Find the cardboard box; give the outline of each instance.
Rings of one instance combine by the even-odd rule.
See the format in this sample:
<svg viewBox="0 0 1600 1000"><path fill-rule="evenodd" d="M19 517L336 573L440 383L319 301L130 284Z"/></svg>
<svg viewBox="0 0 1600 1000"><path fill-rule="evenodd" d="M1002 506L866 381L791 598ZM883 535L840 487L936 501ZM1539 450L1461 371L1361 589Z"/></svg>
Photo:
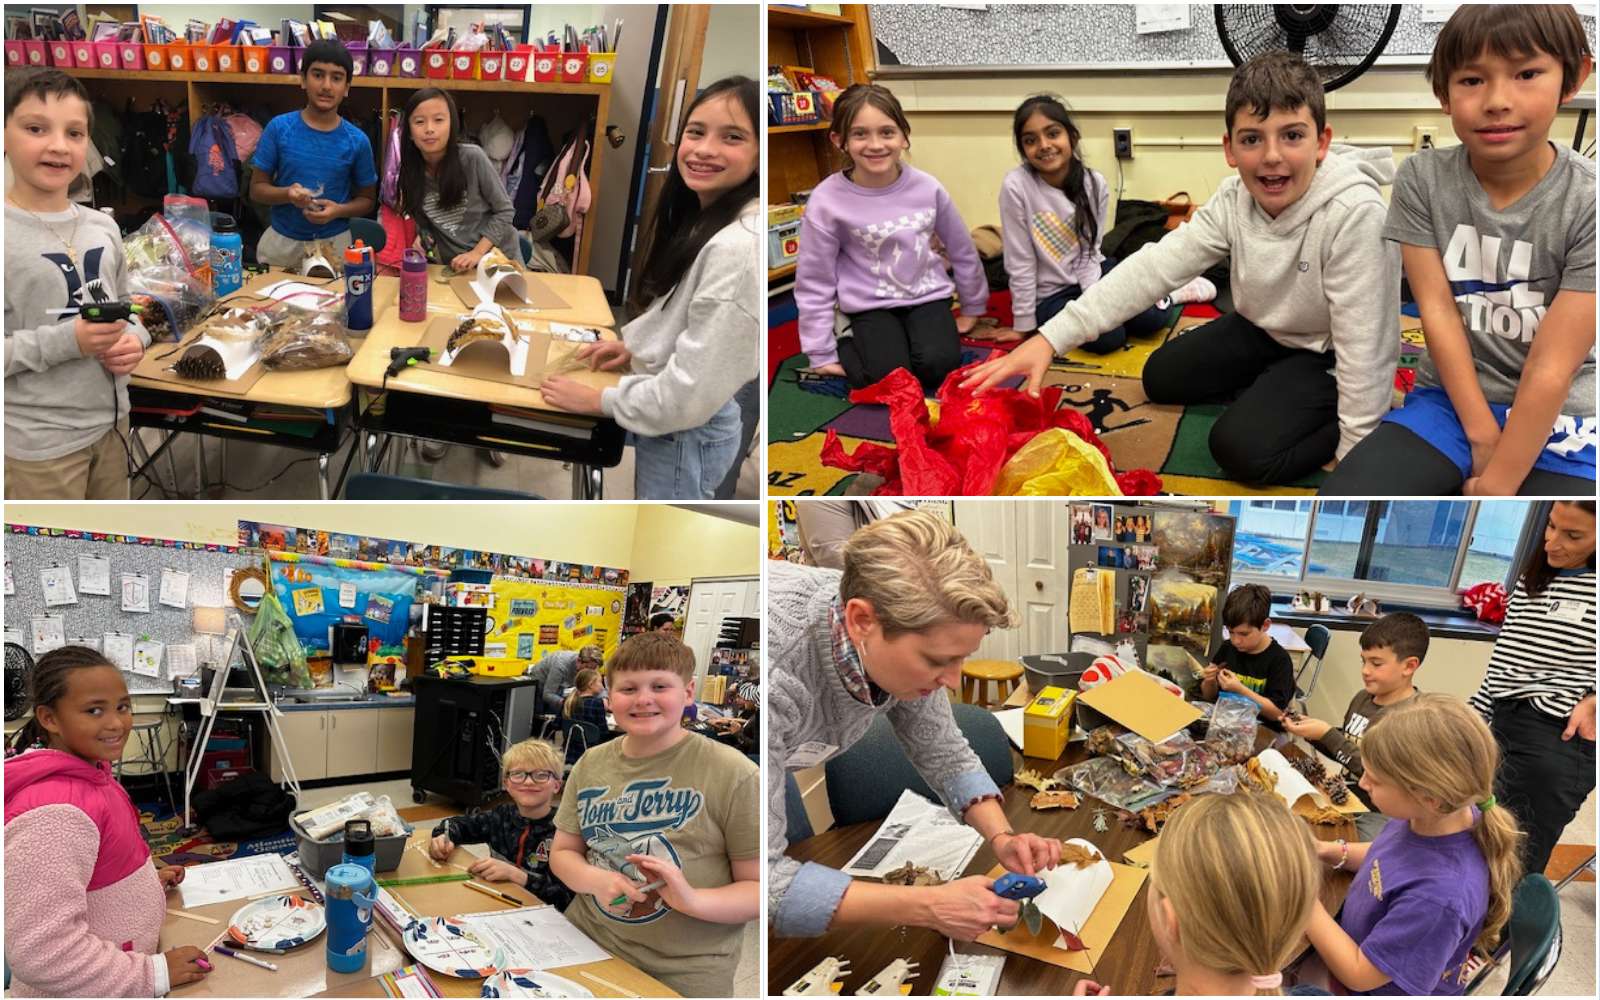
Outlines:
<svg viewBox="0 0 1600 1000"><path fill-rule="evenodd" d="M1163 687L1150 675L1137 671L1132 671L1081 694L1078 700L1079 725L1087 731L1110 722L1115 722L1152 741L1164 740L1201 717L1200 711Z"/></svg>
<svg viewBox="0 0 1600 1000"><path fill-rule="evenodd" d="M1037 695L1024 711L1023 726L1023 750L1026 757L1050 760L1058 759L1064 751L1069 740L1074 714L1072 710L1078 694L1058 687L1047 687Z"/></svg>

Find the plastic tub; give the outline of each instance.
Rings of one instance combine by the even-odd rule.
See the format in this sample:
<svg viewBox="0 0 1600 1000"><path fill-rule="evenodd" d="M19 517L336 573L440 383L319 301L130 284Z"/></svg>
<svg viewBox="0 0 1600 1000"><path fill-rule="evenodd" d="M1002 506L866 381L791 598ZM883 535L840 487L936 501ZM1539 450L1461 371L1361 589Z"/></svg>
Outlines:
<svg viewBox="0 0 1600 1000"><path fill-rule="evenodd" d="M71 42L64 40L48 42L49 65L57 67L70 67L74 65Z"/></svg>
<svg viewBox="0 0 1600 1000"><path fill-rule="evenodd" d="M184 41L175 41L164 46L169 71L177 72L187 72L192 69L193 61L193 56L190 45Z"/></svg>
<svg viewBox="0 0 1600 1000"><path fill-rule="evenodd" d="M501 80L504 74L506 61L506 53L502 51L483 51L479 59L479 79L486 80Z"/></svg>
<svg viewBox="0 0 1600 1000"><path fill-rule="evenodd" d="M421 52L408 45L401 45L394 50L393 75L402 78L417 78L421 75L423 62Z"/></svg>
<svg viewBox="0 0 1600 1000"><path fill-rule="evenodd" d="M224 44L213 46L215 61L215 71L219 73L239 73L243 71L243 66L241 48L235 45Z"/></svg>
<svg viewBox="0 0 1600 1000"><path fill-rule="evenodd" d="M544 50L532 54L533 78L534 82L549 83L556 82L559 75L561 53L557 50Z"/></svg>
<svg viewBox="0 0 1600 1000"><path fill-rule="evenodd" d="M92 43L86 40L80 40L72 43L73 65L79 68L93 68L95 64L95 57Z"/></svg>
<svg viewBox="0 0 1600 1000"><path fill-rule="evenodd" d="M328 869L341 861L344 847L342 831L334 834L325 841L313 840L292 816L290 822L299 854L301 867L314 878L322 878ZM377 872L393 871L398 868L403 858L410 831L397 835L375 838L375 867Z"/></svg>
<svg viewBox="0 0 1600 1000"><path fill-rule="evenodd" d="M168 58L168 49L167 45L146 43L144 47L146 67L151 70L162 71L169 69Z"/></svg>
<svg viewBox="0 0 1600 1000"><path fill-rule="evenodd" d="M508 80L527 81L530 77L530 65L532 54L531 46L519 46L516 50L506 53L506 64L504 78Z"/></svg>
<svg viewBox="0 0 1600 1000"><path fill-rule="evenodd" d="M268 72L272 74L285 75L294 75L297 71L298 60L297 49L290 46L274 45L268 47Z"/></svg>
<svg viewBox="0 0 1600 1000"><path fill-rule="evenodd" d="M451 63L451 53L447 50L436 48L426 50L423 54L423 75L430 79L446 79L450 77Z"/></svg>
<svg viewBox="0 0 1600 1000"><path fill-rule="evenodd" d="M247 45L242 47L243 54L242 59L243 71L248 74L262 75L268 72L268 46Z"/></svg>
<svg viewBox="0 0 1600 1000"><path fill-rule="evenodd" d="M610 84L612 79L615 59L615 53L590 53L587 75L588 82L599 84Z"/></svg>
<svg viewBox="0 0 1600 1000"><path fill-rule="evenodd" d="M368 75L368 53L366 41L352 41L346 43L346 48L352 59L352 77L359 77Z"/></svg>
<svg viewBox="0 0 1600 1000"><path fill-rule="evenodd" d="M388 77L393 75L395 62L393 50L385 49L369 50L367 75L375 77Z"/></svg>
<svg viewBox="0 0 1600 1000"><path fill-rule="evenodd" d="M211 73L216 71L216 54L218 46L206 44L196 44L191 46L192 64L192 71L198 73Z"/></svg>
<svg viewBox="0 0 1600 1000"><path fill-rule="evenodd" d="M559 78L561 82L570 83L583 83L586 79L589 54L586 49L574 52L565 52L561 53L560 72Z"/></svg>

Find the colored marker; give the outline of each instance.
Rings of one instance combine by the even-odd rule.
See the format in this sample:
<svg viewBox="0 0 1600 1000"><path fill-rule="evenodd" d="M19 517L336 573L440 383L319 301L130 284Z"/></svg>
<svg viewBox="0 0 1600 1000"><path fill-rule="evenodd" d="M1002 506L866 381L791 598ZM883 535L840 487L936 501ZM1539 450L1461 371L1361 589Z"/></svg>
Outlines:
<svg viewBox="0 0 1600 1000"><path fill-rule="evenodd" d="M278 966L273 963L242 954L230 948L218 945L214 950L218 953L273 971L278 971Z"/></svg>
<svg viewBox="0 0 1600 1000"><path fill-rule="evenodd" d="M665 883L664 878L639 887L639 891L646 893L661 888ZM627 895L622 895L613 900L610 905L613 906L618 906L628 899Z"/></svg>
<svg viewBox="0 0 1600 1000"><path fill-rule="evenodd" d="M197 959L194 963L203 971L210 971L214 968L210 963L203 959Z"/></svg>

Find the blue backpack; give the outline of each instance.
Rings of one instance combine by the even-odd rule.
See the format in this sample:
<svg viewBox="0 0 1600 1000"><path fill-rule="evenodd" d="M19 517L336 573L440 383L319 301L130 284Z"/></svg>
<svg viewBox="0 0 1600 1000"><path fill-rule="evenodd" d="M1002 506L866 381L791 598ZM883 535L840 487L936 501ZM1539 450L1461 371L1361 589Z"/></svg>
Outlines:
<svg viewBox="0 0 1600 1000"><path fill-rule="evenodd" d="M225 120L215 115L208 115L195 123L189 148L195 167L194 179L190 189L192 194L201 198L228 200L237 198L240 194L238 158L232 130Z"/></svg>

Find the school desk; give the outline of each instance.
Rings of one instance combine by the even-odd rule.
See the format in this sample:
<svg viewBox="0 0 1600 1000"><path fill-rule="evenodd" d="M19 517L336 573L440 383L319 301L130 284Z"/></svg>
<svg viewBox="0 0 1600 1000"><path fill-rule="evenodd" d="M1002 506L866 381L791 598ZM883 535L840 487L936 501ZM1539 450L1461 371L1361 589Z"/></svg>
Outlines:
<svg viewBox="0 0 1600 1000"><path fill-rule="evenodd" d="M343 442L351 424L349 406L353 394L343 366L301 371L268 372L244 391L234 391L208 384L203 391L189 392L179 383L134 376L130 382L130 404L134 407L133 426L154 428L165 433L164 442L153 451L141 456L140 472L151 466L176 440L180 433L282 446L316 453L320 499L328 500L336 491L329 477L330 459ZM315 431L307 436L257 422L236 422L195 409L205 398L240 400L255 405L322 416L309 424ZM296 278L285 271L254 275L238 291L222 300L245 299L267 285ZM389 308L398 297L398 281L374 288L374 310ZM164 342L151 345L146 352L160 356L177 346ZM226 443L222 452L221 478L227 479Z"/></svg>
<svg viewBox="0 0 1600 1000"><path fill-rule="evenodd" d="M327 967L325 934L282 955L244 953L279 965L276 973L223 955L211 956L212 972L200 982L174 988L171 997L303 997L307 996L384 997L376 977L415 963L405 951L398 934L376 915L368 943L368 961L360 972L336 973ZM425 916L447 916L464 913L489 912L502 905L457 881L398 888L403 900ZM598 997L622 996L579 974L585 971L646 997L674 997L679 995L624 960L612 958L605 961L548 970L589 987ZM205 947L222 932L244 901L228 901L185 911L219 920L215 925L169 914L163 924L160 946L163 951L183 944ZM409 848L396 872L379 872L378 878L404 878L459 873L458 869L434 866L416 850ZM479 997L483 980L457 978L429 971L444 996ZM507 883L485 883L532 906L540 902L522 887ZM410 842L427 845L431 823L418 823ZM465 866L477 858L459 846L447 861ZM177 889L168 894L169 909L181 909L181 894Z"/></svg>
<svg viewBox="0 0 1600 1000"><path fill-rule="evenodd" d="M781 938L769 932L768 991L776 996L829 955L850 960L850 971L841 993L850 995L894 958L920 963L918 977L910 982L913 995L929 995L948 951L947 938L932 929L909 927L840 929L815 938ZM1111 987L1113 995L1148 995L1173 986L1172 979L1157 979L1153 972L1163 962L1146 918L1147 879L1119 924L1108 948L1091 953L1096 981ZM1109 831L1100 834L1092 826L1096 801L1085 796L1076 810L1034 811L1028 804L1034 791L1012 784L1003 788L1003 806L1012 829L1060 839L1082 838L1098 846L1109 861L1121 863L1124 852L1154 839L1142 830L1129 830L1109 811ZM956 943L957 952L1006 956L998 995L1068 995L1083 974L977 943ZM787 855L841 870L881 826L881 820L826 831L789 847ZM1060 761L1025 758L1018 768L1035 768L1046 776L1086 758L1084 743L1073 743ZM1350 873L1330 872L1323 885L1321 901L1336 913L1350 881ZM1310 827L1319 840L1356 839L1353 821L1340 825ZM990 846L983 845L963 874L985 874L998 863ZM1272 746L1282 737L1258 726L1256 751ZM1280 746L1291 757L1297 750Z"/></svg>
<svg viewBox="0 0 1600 1000"><path fill-rule="evenodd" d="M595 499L603 492L603 469L620 463L626 433L609 418L573 416L548 406L536 389L462 376L436 364L417 364L386 380L391 348L417 346L432 319L467 313L455 291L437 281L443 268L430 269L428 322L408 323L399 320L397 295L390 294L387 307L375 310L375 325L345 371L350 383L385 394L375 406L363 403L358 416L362 432L363 453L371 456L371 469L376 470L394 437L442 441L573 464L574 498ZM589 276L541 274L536 276L570 305L568 309L541 312L540 319L612 328L615 322L599 281ZM512 425L491 420L491 405L554 413L564 430ZM399 279L381 276L376 279L378 289L397 289ZM594 376L581 372L572 377L581 381Z"/></svg>

